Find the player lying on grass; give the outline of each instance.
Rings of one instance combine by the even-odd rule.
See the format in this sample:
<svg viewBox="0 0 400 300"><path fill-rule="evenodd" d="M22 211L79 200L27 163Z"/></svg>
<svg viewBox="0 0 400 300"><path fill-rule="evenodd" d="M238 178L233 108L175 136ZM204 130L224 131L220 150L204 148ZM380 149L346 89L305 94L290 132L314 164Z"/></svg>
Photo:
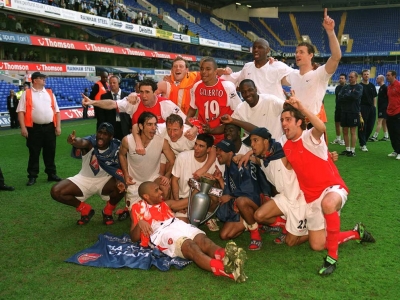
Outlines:
<svg viewBox="0 0 400 300"><path fill-rule="evenodd" d="M243 269L244 263L247 257L245 252L242 248L238 248L233 242L229 242L225 250L206 237L205 233L197 228L174 217L173 211L178 211L188 206L187 201L168 200L164 201L162 197L162 192L157 184L153 182L144 182L139 187L139 195L143 199L132 206L131 213L132 224L130 232L131 240L135 242L140 240L142 246L147 247L147 246L156 247L165 254L171 257L180 257L194 261L199 267L205 270L213 272L217 276L226 276L238 282L243 282L247 279Z"/></svg>

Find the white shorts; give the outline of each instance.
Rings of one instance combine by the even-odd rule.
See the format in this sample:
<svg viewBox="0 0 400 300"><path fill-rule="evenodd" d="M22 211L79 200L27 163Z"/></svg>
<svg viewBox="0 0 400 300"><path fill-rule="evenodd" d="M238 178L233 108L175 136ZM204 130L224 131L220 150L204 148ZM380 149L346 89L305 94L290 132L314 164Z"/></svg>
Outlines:
<svg viewBox="0 0 400 300"><path fill-rule="evenodd" d="M307 205L304 196L302 192L301 195L297 201L290 201L282 194L278 194L271 198L282 212L286 218L286 223L285 227L288 232L296 236L301 236L308 235L307 223L306 216Z"/></svg>
<svg viewBox="0 0 400 300"><path fill-rule="evenodd" d="M193 240L198 234L205 234L205 232L190 224L184 222L176 218L172 218L165 221L161 222L159 227L151 234L150 239L151 245L160 249L162 252L170 257L178 257L185 258L182 253L181 247L185 240L189 239Z"/></svg>
<svg viewBox="0 0 400 300"><path fill-rule="evenodd" d="M111 198L107 195L103 195L101 194L102 190L105 185L105 184L113 177L109 175L105 177L97 177L99 178L93 177L86 177L79 174L76 175L68 178L67 179L69 180L79 187L78 188L82 191L83 196L77 197L76 197L79 201L83 202L87 199L93 195L98 194L103 200L107 201Z"/></svg>
<svg viewBox="0 0 400 300"><path fill-rule="evenodd" d="M308 230L316 231L326 228L324 215L323 215L321 203L323 198L329 193L334 192L341 196L342 200L341 209L344 206L347 200L348 192L344 188L339 185L335 185L325 189L322 193L319 198L312 202L307 205L306 215L307 225ZM340 210L339 213L340 216Z"/></svg>

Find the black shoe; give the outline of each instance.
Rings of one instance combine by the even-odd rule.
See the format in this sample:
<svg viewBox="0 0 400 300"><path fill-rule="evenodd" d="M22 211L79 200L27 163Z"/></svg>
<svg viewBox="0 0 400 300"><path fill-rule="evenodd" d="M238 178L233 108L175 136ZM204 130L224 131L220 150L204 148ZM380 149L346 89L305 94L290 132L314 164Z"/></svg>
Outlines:
<svg viewBox="0 0 400 300"><path fill-rule="evenodd" d="M331 274L335 271L337 264L337 260L336 260L329 256L328 256L324 259L324 263L322 267L319 271L318 274L322 276L326 276Z"/></svg>
<svg viewBox="0 0 400 300"><path fill-rule="evenodd" d="M349 151L346 156L349 157L355 157L356 156L355 152Z"/></svg>
<svg viewBox="0 0 400 300"><path fill-rule="evenodd" d="M347 155L352 152L350 151L345 150L343 151L338 155Z"/></svg>
<svg viewBox="0 0 400 300"><path fill-rule="evenodd" d="M10 186L3 184L5 185L0 186L0 190L10 191L14 191L15 189L14 187Z"/></svg>
<svg viewBox="0 0 400 300"><path fill-rule="evenodd" d="M29 179L26 185L29 186L31 186L35 184L36 182L36 178L29 178Z"/></svg>
<svg viewBox="0 0 400 300"><path fill-rule="evenodd" d="M51 181L58 182L62 180L63 179L59 177L55 174L51 174L53 175L48 175L48 181Z"/></svg>

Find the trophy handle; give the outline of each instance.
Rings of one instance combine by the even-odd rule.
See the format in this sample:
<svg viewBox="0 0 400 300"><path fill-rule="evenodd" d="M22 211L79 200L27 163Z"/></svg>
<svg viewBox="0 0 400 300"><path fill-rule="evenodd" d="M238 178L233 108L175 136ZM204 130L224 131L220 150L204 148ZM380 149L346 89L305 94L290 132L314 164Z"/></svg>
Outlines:
<svg viewBox="0 0 400 300"><path fill-rule="evenodd" d="M213 213L212 213L202 221L201 221L199 225L201 225L205 223L214 216L218 209L219 209L220 205L220 204L219 202L216 208Z"/></svg>

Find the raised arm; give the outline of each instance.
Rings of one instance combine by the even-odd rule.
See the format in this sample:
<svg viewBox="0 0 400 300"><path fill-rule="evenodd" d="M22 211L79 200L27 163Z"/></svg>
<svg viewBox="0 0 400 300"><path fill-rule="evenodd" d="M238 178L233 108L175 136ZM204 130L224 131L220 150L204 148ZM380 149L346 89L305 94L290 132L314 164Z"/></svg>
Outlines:
<svg viewBox="0 0 400 300"><path fill-rule="evenodd" d="M302 105L301 101L300 100L296 98L295 93L292 89L292 92L291 90L292 96L287 100L284 102L291 105L300 111L310 122L314 127L313 128L312 133L313 137L317 140L319 140L326 130L326 126L325 125L321 120L320 118L315 115Z"/></svg>
<svg viewBox="0 0 400 300"><path fill-rule="evenodd" d="M335 21L327 15L327 8L325 8L324 11L324 15L323 26L328 36L329 44L331 52L331 57L330 57L325 65L325 69L328 74L333 74L336 70L337 68L342 55L338 39L337 38L334 29L335 25Z"/></svg>
<svg viewBox="0 0 400 300"><path fill-rule="evenodd" d="M68 135L67 140L68 144L69 144L76 148L81 149L86 149L90 150L92 147L91 143L87 140L77 137L76 138L76 133L74 129L71 134Z"/></svg>
<svg viewBox="0 0 400 300"><path fill-rule="evenodd" d="M100 100L98 101L92 100L83 94L82 95L83 99L82 101L82 105L85 106L90 106L90 105L104 109L108 110L117 109L117 105L115 101L113 100Z"/></svg>

